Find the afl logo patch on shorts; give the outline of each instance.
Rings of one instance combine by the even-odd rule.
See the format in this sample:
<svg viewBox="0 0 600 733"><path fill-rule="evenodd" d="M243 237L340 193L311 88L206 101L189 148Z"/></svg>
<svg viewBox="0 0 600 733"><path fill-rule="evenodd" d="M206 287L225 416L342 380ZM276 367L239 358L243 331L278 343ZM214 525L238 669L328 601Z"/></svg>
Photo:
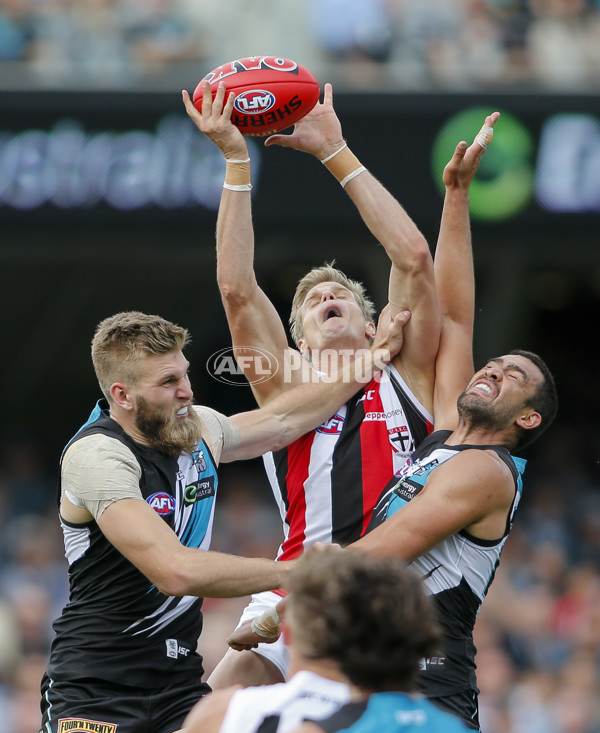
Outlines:
<svg viewBox="0 0 600 733"><path fill-rule="evenodd" d="M146 501L159 515L164 516L172 514L175 509L175 498L166 492L158 492L148 497Z"/></svg>

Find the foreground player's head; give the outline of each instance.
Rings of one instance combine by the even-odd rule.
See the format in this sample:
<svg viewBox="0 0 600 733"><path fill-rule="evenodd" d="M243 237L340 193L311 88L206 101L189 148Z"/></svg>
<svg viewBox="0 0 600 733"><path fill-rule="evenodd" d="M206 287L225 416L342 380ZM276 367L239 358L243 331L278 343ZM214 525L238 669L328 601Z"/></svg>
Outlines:
<svg viewBox="0 0 600 733"><path fill-rule="evenodd" d="M290 593L285 611L285 625L289 630L289 641L306 660L332 660L352 683L365 690L409 690L418 671L420 659L434 652L440 640L440 632L435 620L433 606L423 590L421 582L398 558L377 559L352 551L327 546L323 548L311 548L298 561L289 578Z"/></svg>

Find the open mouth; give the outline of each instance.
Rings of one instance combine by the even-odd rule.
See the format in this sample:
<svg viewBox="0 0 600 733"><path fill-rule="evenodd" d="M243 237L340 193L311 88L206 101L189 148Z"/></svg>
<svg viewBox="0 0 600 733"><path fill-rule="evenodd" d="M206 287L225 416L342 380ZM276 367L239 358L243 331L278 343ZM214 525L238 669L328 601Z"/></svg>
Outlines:
<svg viewBox="0 0 600 733"><path fill-rule="evenodd" d="M330 306L325 310L324 317L324 321L337 317L341 317L341 312L337 306Z"/></svg>

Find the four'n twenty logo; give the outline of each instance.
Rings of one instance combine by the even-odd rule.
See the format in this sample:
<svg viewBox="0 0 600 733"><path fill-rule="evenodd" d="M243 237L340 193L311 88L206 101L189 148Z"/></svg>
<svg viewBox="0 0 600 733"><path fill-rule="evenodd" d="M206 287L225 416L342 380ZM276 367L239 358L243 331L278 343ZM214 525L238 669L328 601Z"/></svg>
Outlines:
<svg viewBox="0 0 600 733"><path fill-rule="evenodd" d="M117 729L117 724L109 723L101 721L79 718L59 718L57 732L60 733L114 733Z"/></svg>

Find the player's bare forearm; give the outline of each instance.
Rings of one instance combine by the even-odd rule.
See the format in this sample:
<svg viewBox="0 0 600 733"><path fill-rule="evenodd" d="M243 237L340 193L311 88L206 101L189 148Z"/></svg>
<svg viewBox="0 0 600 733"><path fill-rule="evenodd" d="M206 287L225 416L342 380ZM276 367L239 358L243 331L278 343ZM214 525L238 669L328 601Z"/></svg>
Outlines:
<svg viewBox="0 0 600 733"><path fill-rule="evenodd" d="M429 245L416 225L402 206L386 188L367 170L346 183L345 190L357 208L366 226L378 242L383 246L391 261L400 271L414 270L422 257L430 256Z"/></svg>
<svg viewBox="0 0 600 733"><path fill-rule="evenodd" d="M252 219L250 192L241 192L224 189L222 195L217 218L216 236L217 248L217 279L222 298L226 301L233 301L234 298L247 299L257 285L253 269L254 249L254 233Z"/></svg>
<svg viewBox="0 0 600 733"><path fill-rule="evenodd" d="M439 345L441 322L435 283L432 255L427 241L399 202L367 170L346 183L346 190L358 209L365 224L373 235L383 246L391 262L388 292L388 299L394 311L406 308L412 312L411 322L405 333L405 342L400 356L393 362L410 384L413 393L426 408L431 410L433 406L433 368Z"/></svg>
<svg viewBox="0 0 600 733"><path fill-rule="evenodd" d="M263 558L248 558L233 556L216 552L203 552L204 558L192 557L192 567L187 572L192 576L189 580L189 590L185 593L205 597L223 598L244 596L264 590L271 590L285 585L289 564L284 562L277 562ZM197 573L197 580L193 579Z"/></svg>
<svg viewBox="0 0 600 733"><path fill-rule="evenodd" d="M458 143L454 153L443 172L443 179L446 189L438 239L435 256L435 273L439 299L444 318L472 328L474 313L475 290L469 210L469 190L487 146L491 142L495 125L500 115L497 111L486 117L480 132L469 147L465 141Z"/></svg>
<svg viewBox="0 0 600 733"><path fill-rule="evenodd" d="M475 286L469 211L469 192L461 189L448 189L445 196L434 262L436 284L442 316L445 320L452 320L472 329L474 316Z"/></svg>

